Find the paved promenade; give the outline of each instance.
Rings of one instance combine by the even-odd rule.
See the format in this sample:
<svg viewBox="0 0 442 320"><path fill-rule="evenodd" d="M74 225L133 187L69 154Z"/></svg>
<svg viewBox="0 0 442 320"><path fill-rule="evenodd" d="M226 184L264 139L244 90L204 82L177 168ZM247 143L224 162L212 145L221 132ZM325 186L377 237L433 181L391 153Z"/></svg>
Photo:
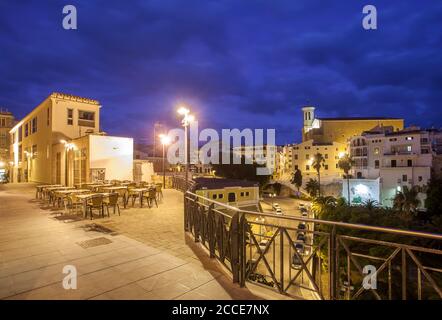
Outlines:
<svg viewBox="0 0 442 320"><path fill-rule="evenodd" d="M231 280L214 260L209 259L200 247L184 235L182 223L182 194L174 190L165 190L163 203L157 208L132 208L121 211L121 216L111 214L111 218L100 218L92 220L84 220L74 216L60 215L60 210L48 208L36 200L33 185L29 184L0 185L0 299L258 299L248 289L232 284ZM62 281L65 276L62 272L65 265L74 265L78 273L77 290L67 290L63 288ZM91 228L91 224L98 224L110 230L99 230Z"/></svg>

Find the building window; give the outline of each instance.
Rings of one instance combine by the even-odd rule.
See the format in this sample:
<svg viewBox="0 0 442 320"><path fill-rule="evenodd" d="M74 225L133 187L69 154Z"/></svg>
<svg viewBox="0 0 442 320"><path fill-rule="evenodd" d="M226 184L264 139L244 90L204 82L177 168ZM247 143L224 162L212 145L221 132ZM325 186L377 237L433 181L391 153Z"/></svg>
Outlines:
<svg viewBox="0 0 442 320"><path fill-rule="evenodd" d="M32 120L32 127L31 131L32 133L36 133L37 131L37 117L34 117Z"/></svg>
<svg viewBox="0 0 442 320"><path fill-rule="evenodd" d="M327 170L328 170L328 165L326 165L328 164L324 165L324 169Z"/></svg>
<svg viewBox="0 0 442 320"><path fill-rule="evenodd" d="M95 113L93 112L83 111L79 110L78 115L78 125L81 126L91 127L95 127L95 120L94 122L95 117Z"/></svg>
<svg viewBox="0 0 442 320"><path fill-rule="evenodd" d="M375 147L374 150L374 154L377 155L378 155L380 151L379 147Z"/></svg>
<svg viewBox="0 0 442 320"><path fill-rule="evenodd" d="M213 194L212 197L212 199L217 199L217 194Z"/></svg>
<svg viewBox="0 0 442 320"><path fill-rule="evenodd" d="M306 160L309 160L310 158L309 154L306 155Z"/></svg>
<svg viewBox="0 0 442 320"><path fill-rule="evenodd" d="M295 161L296 160L298 160L298 155L296 153L294 156Z"/></svg>
<svg viewBox="0 0 442 320"><path fill-rule="evenodd" d="M248 191L244 194L247 196L249 196L250 193Z"/></svg>
<svg viewBox="0 0 442 320"><path fill-rule="evenodd" d="M295 167L295 170L298 170L298 165L295 165L294 169Z"/></svg>
<svg viewBox="0 0 442 320"><path fill-rule="evenodd" d="M244 197L244 192L241 192L240 195L242 197Z"/></svg>
<svg viewBox="0 0 442 320"><path fill-rule="evenodd" d="M407 138L406 136L406 140L410 141L413 140L413 137L409 136Z"/></svg>
<svg viewBox="0 0 442 320"><path fill-rule="evenodd" d="M422 176L419 176L418 179L419 182L422 182L423 179Z"/></svg>
<svg viewBox="0 0 442 320"><path fill-rule="evenodd" d="M73 125L73 109L67 109L67 124L69 125Z"/></svg>
<svg viewBox="0 0 442 320"><path fill-rule="evenodd" d="M377 170L379 167L379 160L375 160L374 162L374 166Z"/></svg>
<svg viewBox="0 0 442 320"><path fill-rule="evenodd" d="M412 151L412 146L407 146L407 151L410 152Z"/></svg>
<svg viewBox="0 0 442 320"><path fill-rule="evenodd" d="M324 158L327 159L328 159L328 154L325 154Z"/></svg>
<svg viewBox="0 0 442 320"><path fill-rule="evenodd" d="M21 162L23 158L23 154L22 154L23 152L22 145L19 145L18 150L18 161Z"/></svg>
<svg viewBox="0 0 442 320"><path fill-rule="evenodd" d="M48 107L47 112L47 126L51 125L50 124L50 110Z"/></svg>
<svg viewBox="0 0 442 320"><path fill-rule="evenodd" d="M391 167L396 167L396 160L391 160Z"/></svg>
<svg viewBox="0 0 442 320"><path fill-rule="evenodd" d="M412 160L410 159L407 160L407 165L408 167L412 167Z"/></svg>
<svg viewBox="0 0 442 320"><path fill-rule="evenodd" d="M223 194L219 194L218 197L219 199L223 199Z"/></svg>
<svg viewBox="0 0 442 320"><path fill-rule="evenodd" d="M29 134L29 128L28 123L26 123L24 129L25 127L25 136L26 138Z"/></svg>
<svg viewBox="0 0 442 320"><path fill-rule="evenodd" d="M308 165L306 165L306 170L309 171L310 170L310 166Z"/></svg>
<svg viewBox="0 0 442 320"><path fill-rule="evenodd" d="M407 180L407 175L402 175L402 180L403 182L407 182L408 178Z"/></svg>
<svg viewBox="0 0 442 320"><path fill-rule="evenodd" d="M18 142L21 142L22 140L22 127L19 127L18 130Z"/></svg>
<svg viewBox="0 0 442 320"><path fill-rule="evenodd" d="M32 145L32 158L35 159L36 159L38 154L37 153L37 145Z"/></svg>

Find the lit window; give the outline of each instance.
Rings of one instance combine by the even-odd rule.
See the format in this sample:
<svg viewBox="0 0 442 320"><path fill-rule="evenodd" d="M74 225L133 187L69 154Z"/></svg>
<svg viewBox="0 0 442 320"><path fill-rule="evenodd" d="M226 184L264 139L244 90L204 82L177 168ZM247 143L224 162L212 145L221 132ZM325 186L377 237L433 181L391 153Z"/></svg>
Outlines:
<svg viewBox="0 0 442 320"><path fill-rule="evenodd" d="M407 138L406 136L406 140L410 141L413 140L413 137L409 136Z"/></svg>
<svg viewBox="0 0 442 320"><path fill-rule="evenodd" d="M375 149L374 147L374 154L377 155L378 155L380 150L379 149L377 146Z"/></svg>

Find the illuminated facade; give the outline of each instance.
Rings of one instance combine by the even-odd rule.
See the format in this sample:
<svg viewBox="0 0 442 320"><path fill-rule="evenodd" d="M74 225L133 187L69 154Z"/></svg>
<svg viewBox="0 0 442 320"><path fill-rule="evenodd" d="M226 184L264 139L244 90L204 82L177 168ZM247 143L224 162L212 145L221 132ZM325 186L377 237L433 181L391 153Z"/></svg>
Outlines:
<svg viewBox="0 0 442 320"><path fill-rule="evenodd" d="M366 132L361 135L353 137L349 142L350 154L355 163L352 169L352 175L358 179L380 179L380 199L382 204L388 206L392 206L392 200L397 192L402 190L405 185L407 188L416 187L421 191L418 196L421 202L423 208L425 196L424 189L431 177L431 173L433 166L433 160L437 154L437 149L434 148L436 142L436 138L442 138L442 136L426 130L421 130L418 128L410 128L399 131L394 131L393 128L384 128L381 130Z"/></svg>
<svg viewBox="0 0 442 320"><path fill-rule="evenodd" d="M53 172L52 168L56 167L60 168L60 180L65 181L65 156L63 151L57 159L53 152L53 146L64 140L68 141L88 134L99 133L100 129L100 105L98 101L71 95L59 93L53 93L41 103L10 130L11 144L10 153L13 166L10 175L10 182L23 182L27 181L45 183L55 183L57 179Z"/></svg>
<svg viewBox="0 0 442 320"><path fill-rule="evenodd" d="M348 139L354 136L359 135L363 132L370 130L376 127L391 126L395 130L393 131L402 130L404 126L404 120L397 118L374 117L354 118L356 117L330 118L315 118L315 108L310 106L302 108L303 120L302 140L305 141L312 140L316 143L331 143L335 142L342 143L347 143Z"/></svg>

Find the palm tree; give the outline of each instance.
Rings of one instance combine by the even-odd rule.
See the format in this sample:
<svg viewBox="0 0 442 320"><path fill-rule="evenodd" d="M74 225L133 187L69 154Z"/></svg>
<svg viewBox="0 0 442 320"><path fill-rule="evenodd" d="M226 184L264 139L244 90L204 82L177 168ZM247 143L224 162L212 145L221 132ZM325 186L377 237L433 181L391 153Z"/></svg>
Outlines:
<svg viewBox="0 0 442 320"><path fill-rule="evenodd" d="M412 213L416 212L416 210L420 203L420 201L417 197L418 193L418 190L414 187L410 188L410 189L406 186L404 186L401 192L398 192L395 196L393 200L393 208L399 211L407 213Z"/></svg>
<svg viewBox="0 0 442 320"><path fill-rule="evenodd" d="M317 180L311 179L306 183L305 189L310 196L312 197L316 197L319 189L319 185Z"/></svg>
<svg viewBox="0 0 442 320"><path fill-rule="evenodd" d="M321 217L323 213L337 206L337 199L331 196L327 196L323 197L319 196L313 200L312 207L312 211L318 215L320 217Z"/></svg>
<svg viewBox="0 0 442 320"><path fill-rule="evenodd" d="M377 201L370 199L366 200L363 204L363 206L369 211L371 211L376 208L379 207L379 203Z"/></svg>
<svg viewBox="0 0 442 320"><path fill-rule="evenodd" d="M298 169L297 168L290 182L296 186L299 194L300 190L300 188L302 185L302 175L300 170Z"/></svg>
<svg viewBox="0 0 442 320"><path fill-rule="evenodd" d="M348 200L348 204L351 205L350 199L350 195L349 178L350 178L349 173L354 163L354 160L348 155L346 155L339 159L338 163L338 167L342 170L344 171L346 177L347 183Z"/></svg>
<svg viewBox="0 0 442 320"><path fill-rule="evenodd" d="M325 159L321 153L317 153L313 156L312 167L316 170L318 177L319 193L319 197L321 196L321 192L320 187L321 186L320 181L320 171L323 166L324 168L325 160Z"/></svg>

